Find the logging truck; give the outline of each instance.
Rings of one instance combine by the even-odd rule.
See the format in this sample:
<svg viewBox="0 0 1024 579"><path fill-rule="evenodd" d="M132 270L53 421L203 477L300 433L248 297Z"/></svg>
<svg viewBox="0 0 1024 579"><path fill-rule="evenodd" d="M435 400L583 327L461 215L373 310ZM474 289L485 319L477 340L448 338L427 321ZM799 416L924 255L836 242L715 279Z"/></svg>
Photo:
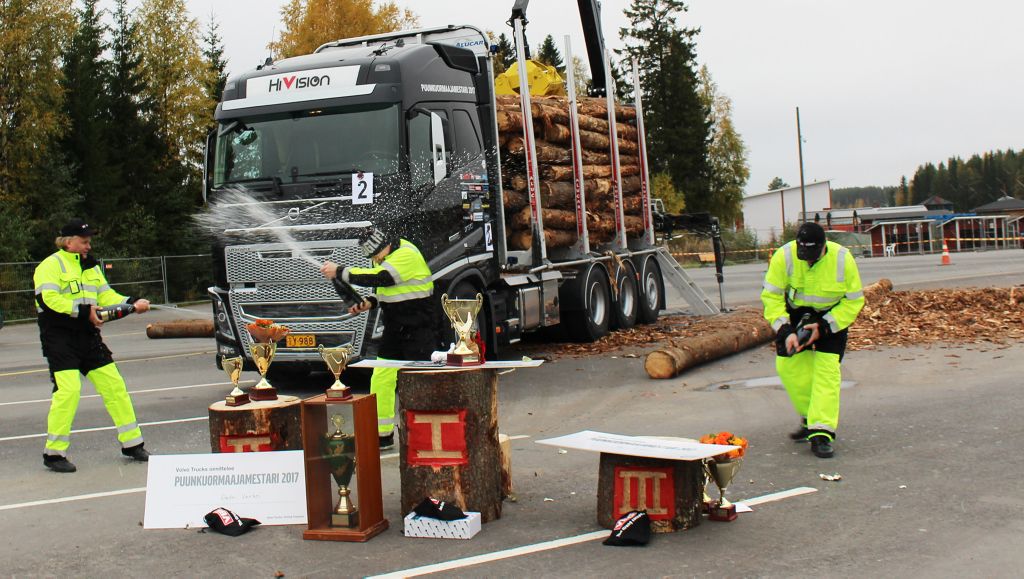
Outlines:
<svg viewBox="0 0 1024 579"><path fill-rule="evenodd" d="M239 209L214 244L215 285L209 289L214 314L218 355L248 357L251 339L244 327L256 318L268 318L292 328L278 349L272 368L282 371L323 368L316 346L352 345L356 358L372 357L383 327L376 310L353 316L341 310L339 296L318 271L318 262L369 266L356 243L357 234L371 224L394 232L418 245L432 270L439 312L440 296L485 298L477 323L491 360L526 333L561 324L572 340L594 341L612 330L655 321L665 304L666 273L685 275L655 240L650 208L641 103L614 104L595 0L579 0L593 78L594 94L577 98L570 75L565 96L531 96L527 50L519 50L514 75L495 83L493 47L481 29L463 25L397 32L328 42L309 55L271 61L228 80L216 112L217 128L208 136L204 190L211 207L221 203ZM511 20L517 46L525 46L525 0L518 0ZM717 311L691 282L683 294L701 315ZM496 84L511 86L508 95L496 94Z"/></svg>

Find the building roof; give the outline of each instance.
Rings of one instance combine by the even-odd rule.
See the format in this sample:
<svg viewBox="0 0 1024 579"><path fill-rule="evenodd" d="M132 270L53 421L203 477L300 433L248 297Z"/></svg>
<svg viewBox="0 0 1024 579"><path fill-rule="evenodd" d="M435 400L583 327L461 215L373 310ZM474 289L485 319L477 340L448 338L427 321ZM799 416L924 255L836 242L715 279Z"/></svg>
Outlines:
<svg viewBox="0 0 1024 579"><path fill-rule="evenodd" d="M1024 200L1017 199L1009 196L1004 196L993 202L975 208L973 212L980 213L985 213L1009 211L1024 211Z"/></svg>
<svg viewBox="0 0 1024 579"><path fill-rule="evenodd" d="M795 190L800 191L800 185L796 185L778 189L751 194L744 197L745 200L775 193L786 192ZM821 181L816 181L809 183L805 183L804 187L806 188L823 184L830 184L830 180L823 180Z"/></svg>
<svg viewBox="0 0 1024 579"><path fill-rule="evenodd" d="M954 204L952 202L941 197L936 195L928 198L921 203L921 205L928 206L942 206L947 205L951 206Z"/></svg>

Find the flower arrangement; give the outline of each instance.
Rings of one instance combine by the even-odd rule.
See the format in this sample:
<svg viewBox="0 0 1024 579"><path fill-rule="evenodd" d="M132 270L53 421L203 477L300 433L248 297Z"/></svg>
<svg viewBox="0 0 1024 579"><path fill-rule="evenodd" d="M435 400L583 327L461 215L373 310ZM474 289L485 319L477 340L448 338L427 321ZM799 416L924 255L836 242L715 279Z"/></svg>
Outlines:
<svg viewBox="0 0 1024 579"><path fill-rule="evenodd" d="M748 442L746 439L727 431L716 433L710 433L703 436L699 439L700 443L707 444L730 445L740 447L721 455L727 460L742 458L748 446Z"/></svg>
<svg viewBox="0 0 1024 579"><path fill-rule="evenodd" d="M262 343L277 342L290 332L290 328L277 324L271 320L258 318L246 326L254 341Z"/></svg>

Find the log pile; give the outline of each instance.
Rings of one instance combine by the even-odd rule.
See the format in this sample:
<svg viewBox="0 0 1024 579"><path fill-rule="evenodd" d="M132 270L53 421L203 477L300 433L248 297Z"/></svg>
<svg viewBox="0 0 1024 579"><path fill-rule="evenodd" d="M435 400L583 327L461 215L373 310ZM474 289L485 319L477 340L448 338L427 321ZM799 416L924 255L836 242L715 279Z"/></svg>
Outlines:
<svg viewBox="0 0 1024 579"><path fill-rule="evenodd" d="M567 247L577 240L571 132L569 128L568 98L564 97L532 97L531 109L535 136L545 240L548 248ZM614 194L606 100L601 98L580 98L578 108L588 231L593 243L609 242L615 235ZM527 251L532 245L531 218L523 136L521 104L518 96L497 96L497 118L502 159L503 199L509 248ZM617 105L615 110L627 237L636 238L643 234L643 226L638 136L635 108Z"/></svg>

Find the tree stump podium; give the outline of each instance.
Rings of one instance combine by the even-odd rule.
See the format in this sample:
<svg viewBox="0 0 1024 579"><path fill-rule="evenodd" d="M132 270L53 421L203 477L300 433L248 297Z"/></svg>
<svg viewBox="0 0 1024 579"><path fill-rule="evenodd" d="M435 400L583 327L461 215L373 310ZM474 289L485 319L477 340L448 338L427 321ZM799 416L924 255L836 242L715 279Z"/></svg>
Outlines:
<svg viewBox="0 0 1024 579"><path fill-rule="evenodd" d="M599 470L597 516L598 524L606 528L613 528L615 521L628 511L645 509L650 517L652 532L665 533L688 529L700 524L703 507L704 473L701 460L685 461L601 453Z"/></svg>
<svg viewBox="0 0 1024 579"><path fill-rule="evenodd" d="M235 407L227 406L223 400L209 405L209 420L211 448L213 452L248 452L290 450L302 450L300 401L298 397L282 395L277 400L263 401L254 401Z"/></svg>
<svg viewBox="0 0 1024 579"><path fill-rule="evenodd" d="M500 518L503 498L502 457L499 443L497 417L497 373L491 369L467 369L456 371L399 371L398 381L401 506L403 517L427 496L454 503L464 511L480 512L483 523Z"/></svg>

